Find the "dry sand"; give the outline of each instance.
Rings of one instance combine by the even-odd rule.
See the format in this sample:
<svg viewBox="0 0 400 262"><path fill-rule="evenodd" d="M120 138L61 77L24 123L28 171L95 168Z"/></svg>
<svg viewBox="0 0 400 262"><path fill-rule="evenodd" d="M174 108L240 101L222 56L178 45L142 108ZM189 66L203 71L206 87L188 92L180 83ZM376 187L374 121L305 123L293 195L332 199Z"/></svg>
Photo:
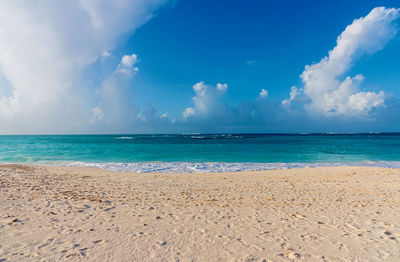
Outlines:
<svg viewBox="0 0 400 262"><path fill-rule="evenodd" d="M400 170L391 169L344 167L210 174L150 174L120 173L88 168L0 165L0 261L57 261L61 260L104 261L332 261L400 261Z"/></svg>

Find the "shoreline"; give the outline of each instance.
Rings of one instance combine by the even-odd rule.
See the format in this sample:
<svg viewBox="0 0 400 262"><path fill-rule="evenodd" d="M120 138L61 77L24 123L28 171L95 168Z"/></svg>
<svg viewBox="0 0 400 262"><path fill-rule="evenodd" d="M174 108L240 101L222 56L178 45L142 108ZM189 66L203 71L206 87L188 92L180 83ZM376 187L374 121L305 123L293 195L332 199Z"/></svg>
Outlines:
<svg viewBox="0 0 400 262"><path fill-rule="evenodd" d="M0 164L0 260L8 261L45 260L123 261L142 260L177 260L212 261L225 260L248 261L341 261L345 260L374 261L395 261L400 255L400 169L361 167L321 167L226 173L139 173L117 172L95 168Z"/></svg>
<svg viewBox="0 0 400 262"><path fill-rule="evenodd" d="M365 168L363 167L379 168L400 169L400 161L382 161L341 162L254 162L200 162L164 161L129 162L85 162L77 161L53 163L14 163L0 162L0 165L18 165L42 167L66 167L89 168L94 168L109 171L128 173L215 173L226 173L249 172L276 170L288 170L293 169L316 168L349 167L354 167Z"/></svg>

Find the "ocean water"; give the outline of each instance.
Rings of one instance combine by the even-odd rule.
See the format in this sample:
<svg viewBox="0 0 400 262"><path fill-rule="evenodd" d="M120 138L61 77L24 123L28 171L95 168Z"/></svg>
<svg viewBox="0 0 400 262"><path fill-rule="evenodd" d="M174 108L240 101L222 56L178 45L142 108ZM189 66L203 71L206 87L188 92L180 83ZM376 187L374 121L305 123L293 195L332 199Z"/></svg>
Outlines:
<svg viewBox="0 0 400 262"><path fill-rule="evenodd" d="M306 167L356 165L400 168L400 133L386 133L384 134L233 134L188 134L166 135L34 135L0 136L0 162L57 165L86 166L98 167L118 171L147 172L216 172Z"/></svg>

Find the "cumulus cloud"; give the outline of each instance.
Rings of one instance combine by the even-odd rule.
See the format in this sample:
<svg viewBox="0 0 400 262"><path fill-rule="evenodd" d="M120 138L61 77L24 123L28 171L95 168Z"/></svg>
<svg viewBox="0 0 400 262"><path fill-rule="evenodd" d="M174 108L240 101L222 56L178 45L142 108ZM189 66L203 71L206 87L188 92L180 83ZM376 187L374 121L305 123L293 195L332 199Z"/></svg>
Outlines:
<svg viewBox="0 0 400 262"><path fill-rule="evenodd" d="M167 126L171 123L167 112L161 115L157 115L157 111L150 103L141 110L132 103L135 93L131 81L135 73L139 70L137 66L138 58L136 54L122 56L121 60L115 71L104 80L97 92L99 98L99 102L92 110L92 115L90 119L91 128L89 130L105 132L122 133L129 133L138 128L151 132L151 129L146 130L146 128L154 128L157 126Z"/></svg>
<svg viewBox="0 0 400 262"><path fill-rule="evenodd" d="M131 54L133 55L124 55L121 60L120 66L130 68L132 68L135 63L136 63L138 59L136 54Z"/></svg>
<svg viewBox="0 0 400 262"><path fill-rule="evenodd" d="M397 32L397 28L394 21L399 18L399 9L380 7L376 7L367 16L354 20L341 34L337 39L337 45L329 52L328 56L323 58L318 64L307 65L301 76L304 83L304 94L311 99L311 103L307 105L307 109L314 114L352 116L366 115L373 109L383 106L385 101L385 95L383 91L377 92L369 92L359 91L364 78L361 74L353 77L347 75L343 80L339 79L344 75L361 55L374 53L384 47L388 41L394 37ZM288 104L291 99L283 101Z"/></svg>
<svg viewBox="0 0 400 262"><path fill-rule="evenodd" d="M130 75L128 76L120 73L119 68L116 71L104 80L97 92L99 98L99 102L92 110L92 114L90 124L92 124L95 130L100 130L104 131L117 132L118 129L126 131L135 123L139 109L132 104L132 102L134 95L134 91L130 84Z"/></svg>
<svg viewBox="0 0 400 262"><path fill-rule="evenodd" d="M195 113L194 108L192 107L188 107L186 108L185 108L182 114L184 120L189 117L194 115Z"/></svg>
<svg viewBox="0 0 400 262"><path fill-rule="evenodd" d="M215 87L206 84L202 81L195 84L193 88L195 95L192 99L195 105L194 107L190 107L186 108L183 112L183 118L186 119L194 116L202 118L218 115L226 111L226 106L219 101L220 97L226 93L228 86L226 83L217 83Z"/></svg>
<svg viewBox="0 0 400 262"><path fill-rule="evenodd" d="M296 86L292 86L291 88L290 95L289 99L286 99L282 101L282 105L289 106L287 105L291 105L291 104L296 98L297 97L301 94L303 90L301 89L299 90Z"/></svg>
<svg viewBox="0 0 400 262"><path fill-rule="evenodd" d="M264 98L268 96L268 91L264 89L261 89L260 94L259 93L260 97L262 97Z"/></svg>
<svg viewBox="0 0 400 262"><path fill-rule="evenodd" d="M168 112L163 113L161 116L160 114L160 118L168 118L169 116Z"/></svg>
<svg viewBox="0 0 400 262"><path fill-rule="evenodd" d="M125 74L125 75L130 77L134 73L139 71L139 68L136 66L135 65L138 61L138 56L135 54L131 54L133 55L124 55L121 60L121 62L118 66L116 72L119 73Z"/></svg>
<svg viewBox="0 0 400 262"><path fill-rule="evenodd" d="M223 93L227 91L228 87L228 85L226 83L222 84L221 83L217 83L216 88L217 86L217 90L223 92Z"/></svg>
<svg viewBox="0 0 400 262"><path fill-rule="evenodd" d="M80 100L79 96L86 91L79 86L79 76L83 69L101 57L108 56L115 45L118 37L125 33L132 33L152 17L156 9L166 2L166 0L136 0L102 1L89 0L53 1L49 0L35 1L23 1L5 0L1 2L0 15L0 73L10 84L11 92L0 93L0 123L3 132L13 132L13 130L31 132L35 125L51 128L63 123L67 123L64 128L72 127L72 118L78 126L82 126L82 121L88 122L89 116L81 112L86 110L86 102ZM129 57L125 59L128 67L135 57Z"/></svg>
<svg viewBox="0 0 400 262"><path fill-rule="evenodd" d="M184 130L188 131L227 132L232 132L232 130L243 132L259 132L264 130L276 131L279 121L288 121L283 115L284 112L278 102L272 99L268 98L268 91L264 89L261 90L260 94L250 101L243 101L237 106L226 104L223 99L228 90L228 85L224 84L208 85L203 82L199 82L192 86L195 96L192 98L194 105L186 108L182 111L183 123L178 122L174 123Z"/></svg>

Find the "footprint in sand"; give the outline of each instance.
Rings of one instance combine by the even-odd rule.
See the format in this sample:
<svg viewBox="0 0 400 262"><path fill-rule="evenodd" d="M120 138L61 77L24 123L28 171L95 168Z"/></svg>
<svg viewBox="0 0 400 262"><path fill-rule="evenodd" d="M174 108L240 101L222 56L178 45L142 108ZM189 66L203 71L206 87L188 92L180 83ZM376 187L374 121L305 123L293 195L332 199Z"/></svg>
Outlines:
<svg viewBox="0 0 400 262"><path fill-rule="evenodd" d="M103 242L103 240L96 240L92 242L95 244L97 244Z"/></svg>
<svg viewBox="0 0 400 262"><path fill-rule="evenodd" d="M388 236L392 235L393 234L389 231L385 231L384 234Z"/></svg>
<svg viewBox="0 0 400 262"><path fill-rule="evenodd" d="M394 234L389 231L385 231L384 234L390 238L388 239L395 240L397 239L393 236L392 235Z"/></svg>
<svg viewBox="0 0 400 262"><path fill-rule="evenodd" d="M292 260L297 259L299 259L301 256L301 254L295 252L295 251L288 249L288 252L282 253L277 256L286 257Z"/></svg>
<svg viewBox="0 0 400 262"><path fill-rule="evenodd" d="M296 213L291 215L293 216L292 217L299 219L306 217L300 214Z"/></svg>
<svg viewBox="0 0 400 262"><path fill-rule="evenodd" d="M7 224L10 225L23 224L23 222L17 218L14 219L10 222Z"/></svg>

